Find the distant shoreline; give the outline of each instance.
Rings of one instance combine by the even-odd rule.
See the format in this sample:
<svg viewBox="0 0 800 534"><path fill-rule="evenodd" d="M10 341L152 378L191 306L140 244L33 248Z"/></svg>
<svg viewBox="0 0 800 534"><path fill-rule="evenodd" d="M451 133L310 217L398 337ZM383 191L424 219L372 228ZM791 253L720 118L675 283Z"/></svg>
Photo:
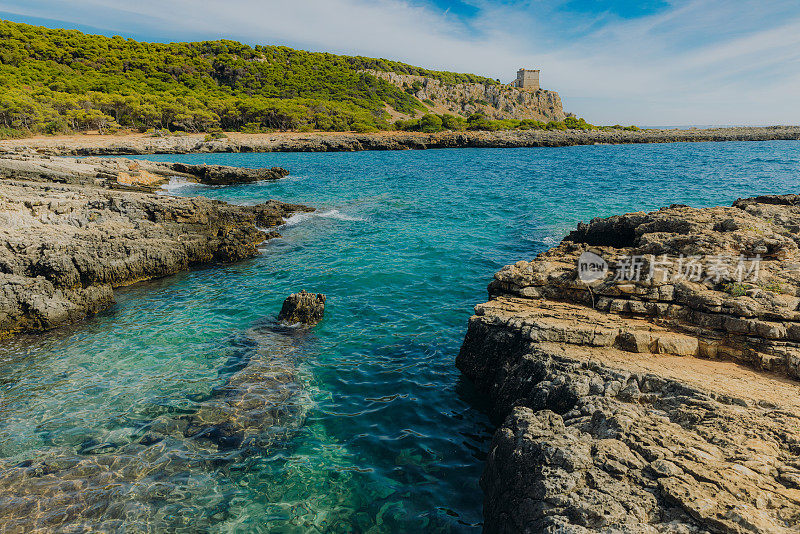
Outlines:
<svg viewBox="0 0 800 534"><path fill-rule="evenodd" d="M651 143L800 140L800 126L771 126L767 127L729 127L706 129L653 129L637 131L586 131L578 130L556 131L535 130L519 131L478 131L426 133L398 132L360 133L338 132L285 132L260 134L228 133L226 138L205 142L205 134L191 134L152 138L149 134L56 136L5 140L0 141L0 153L32 151L53 156L122 155L246 152L327 152L453 148L499 148L554 147L601 144L638 144Z"/></svg>

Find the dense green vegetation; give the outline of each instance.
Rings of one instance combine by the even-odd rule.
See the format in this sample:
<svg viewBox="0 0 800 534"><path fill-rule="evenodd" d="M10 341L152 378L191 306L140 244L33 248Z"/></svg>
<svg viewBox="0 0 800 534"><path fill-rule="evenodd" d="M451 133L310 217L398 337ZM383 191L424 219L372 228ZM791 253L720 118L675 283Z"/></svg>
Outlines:
<svg viewBox="0 0 800 534"><path fill-rule="evenodd" d="M251 46L228 40L187 43L145 43L119 37L87 35L75 30L64 30L0 21L0 138L21 137L37 133L52 134L91 130L106 132L122 129L153 130L155 135L178 131L209 132L209 139L220 138L222 130L252 132L280 130L309 130L370 132L385 129L430 132L448 130L553 129L596 129L582 119L569 118L562 122L545 123L529 120L490 120L479 113L466 118L460 116L423 114L429 109L413 95L422 87L419 81L404 89L363 71L374 70L431 77L448 84L461 83L497 84L495 80L470 74L432 71L390 60L307 52L276 46ZM392 123L386 106L404 114L421 118Z"/></svg>
<svg viewBox="0 0 800 534"><path fill-rule="evenodd" d="M371 69L435 77L447 83L467 82L498 83L490 79L468 74L431 71L389 60L306 52L278 46L249 46L228 40L191 43L144 43L129 39L88 35L72 30L51 29L0 20L0 136L13 136L33 132L53 133L86 130L112 130L118 128L206 131L212 128L247 131L311 129L368 131L389 127L386 105L409 115L426 109L415 97L389 83L361 71Z"/></svg>
<svg viewBox="0 0 800 534"><path fill-rule="evenodd" d="M616 129L632 131L638 131L637 126L597 126L587 123L583 118L568 117L561 121L554 121L546 122L530 119L516 119L490 120L484 114L474 113L467 118L448 114L437 115L431 114L426 114L419 118L405 121L400 120L393 123L396 129L405 131L434 132L449 130L455 131L476 130L496 131L501 130L567 130L571 129L586 130L611 130Z"/></svg>

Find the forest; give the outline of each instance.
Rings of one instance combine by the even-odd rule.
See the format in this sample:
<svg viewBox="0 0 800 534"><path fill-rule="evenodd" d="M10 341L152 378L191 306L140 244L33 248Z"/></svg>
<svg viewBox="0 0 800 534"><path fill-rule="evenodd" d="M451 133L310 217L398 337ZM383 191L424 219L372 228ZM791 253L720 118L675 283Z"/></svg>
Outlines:
<svg viewBox="0 0 800 534"><path fill-rule="evenodd" d="M467 82L498 83L475 75L431 71L388 60L307 52L279 46L251 46L228 40L188 43L146 43L124 38L90 35L74 30L52 29L0 20L0 126L7 136L17 133L57 133L86 130L113 130L118 128L205 131L215 128L244 131L317 129L322 130L366 130L390 128L386 105L408 115L426 109L415 97L383 80L360 71L371 69L435 77L449 83Z"/></svg>
<svg viewBox="0 0 800 534"><path fill-rule="evenodd" d="M88 35L76 30L54 29L0 20L0 138L88 131L113 132L123 130L209 132L230 131L255 132L296 130L349 131L365 132L396 129L427 132L448 129L541 129L592 128L584 121L543 124L535 121L491 121L483 117L437 116L425 112L429 109L410 92L363 71L367 69L436 78L447 84L462 83L498 84L496 80L471 74L433 71L390 60L302 51L280 46L252 46L229 40L182 43L148 43L116 36ZM417 119L391 122L388 108Z"/></svg>

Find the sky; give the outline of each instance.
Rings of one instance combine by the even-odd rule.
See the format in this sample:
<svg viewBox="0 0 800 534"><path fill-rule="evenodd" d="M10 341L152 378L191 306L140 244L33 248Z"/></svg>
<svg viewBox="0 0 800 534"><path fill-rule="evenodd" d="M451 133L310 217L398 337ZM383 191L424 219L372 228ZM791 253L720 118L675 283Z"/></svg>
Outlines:
<svg viewBox="0 0 800 534"><path fill-rule="evenodd" d="M261 0L0 0L0 19L155 41L174 41L228 38L252 44L279 44L308 50L389 58L433 69L475 73L510 82L519 67L540 69L542 87L560 92L565 109L598 124L635 124L643 126L800 124L800 2L794 0Z"/></svg>

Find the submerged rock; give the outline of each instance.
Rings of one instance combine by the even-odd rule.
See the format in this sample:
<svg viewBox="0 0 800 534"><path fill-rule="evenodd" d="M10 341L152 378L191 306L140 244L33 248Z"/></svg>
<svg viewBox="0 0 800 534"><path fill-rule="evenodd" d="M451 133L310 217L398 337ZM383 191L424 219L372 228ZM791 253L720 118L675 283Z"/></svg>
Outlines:
<svg viewBox="0 0 800 534"><path fill-rule="evenodd" d="M230 519L231 500L236 498L237 482L248 474L242 467L251 456L267 453L285 445L302 425L310 400L297 376L296 359L302 335L298 330L272 325L256 326L247 332L248 347L242 354L243 365L206 399L197 401L192 408L166 413L141 426L144 434L125 444L74 448L64 446L36 454L25 460L11 462L0 459L0 532L120 532L209 531Z"/></svg>
<svg viewBox="0 0 800 534"><path fill-rule="evenodd" d="M296 365L297 353L303 336L294 329L274 324L251 328L247 333L247 337L253 348L248 351L242 368L231 375L222 386L215 388L209 398L198 402L195 410L191 414L177 416L171 415L159 417L150 427L152 433L190 438L197 442L207 442L220 450L253 448L266 449L289 438L302 422L309 400L298 380Z"/></svg>
<svg viewBox="0 0 800 534"><path fill-rule="evenodd" d="M490 302L477 306L456 364L490 400L492 415L500 425L492 443L483 477L485 532L632 532L795 532L800 529L800 463L797 458L800 435L800 257L800 209L794 195L740 200L731 207L697 209L677 205L651 213L637 213L595 220L571 233L558 247L500 270L489 287ZM593 269L593 277L581 279L578 261L587 251L609 263L610 269Z"/></svg>
<svg viewBox="0 0 800 534"><path fill-rule="evenodd" d="M326 296L322 294L317 294L311 293L301 290L300 292L291 295L285 299L278 317L279 320L289 324L294 324L298 323L311 326L320 322L324 316Z"/></svg>

